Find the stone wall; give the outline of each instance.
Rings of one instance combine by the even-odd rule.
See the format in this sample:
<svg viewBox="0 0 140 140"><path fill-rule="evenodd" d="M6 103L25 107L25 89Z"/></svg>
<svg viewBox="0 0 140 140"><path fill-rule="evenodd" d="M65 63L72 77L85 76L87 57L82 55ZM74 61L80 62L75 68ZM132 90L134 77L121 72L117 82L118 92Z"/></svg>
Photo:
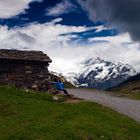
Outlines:
<svg viewBox="0 0 140 140"><path fill-rule="evenodd" d="M0 84L7 85L14 85L14 86L23 88L28 89L32 89L38 91L45 91L49 89L50 85L49 80L50 82L48 68L48 64L33 64L29 63L29 64L25 62L26 63L8 63L0 62Z"/></svg>

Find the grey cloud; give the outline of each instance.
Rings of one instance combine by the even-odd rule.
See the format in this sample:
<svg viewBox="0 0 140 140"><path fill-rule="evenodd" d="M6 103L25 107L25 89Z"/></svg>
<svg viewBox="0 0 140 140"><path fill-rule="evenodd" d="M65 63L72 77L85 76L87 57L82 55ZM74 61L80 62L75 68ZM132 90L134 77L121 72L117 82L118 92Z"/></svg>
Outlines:
<svg viewBox="0 0 140 140"><path fill-rule="evenodd" d="M36 44L36 39L31 36L28 35L28 34L20 32L21 31L18 31L13 34L11 34L9 38L8 39L8 40L12 40L16 42L18 41L22 41L28 44L32 44L32 46L35 42Z"/></svg>
<svg viewBox="0 0 140 140"><path fill-rule="evenodd" d="M34 44L36 42L35 38L32 37L24 33L18 32L17 35L18 36L24 41L27 43Z"/></svg>
<svg viewBox="0 0 140 140"><path fill-rule="evenodd" d="M129 33L134 41L140 41L140 0L78 0L78 1L84 10L86 10L89 14L89 18L94 21L104 21L104 20L108 22L108 24L119 29L121 30L119 31L129 32Z"/></svg>

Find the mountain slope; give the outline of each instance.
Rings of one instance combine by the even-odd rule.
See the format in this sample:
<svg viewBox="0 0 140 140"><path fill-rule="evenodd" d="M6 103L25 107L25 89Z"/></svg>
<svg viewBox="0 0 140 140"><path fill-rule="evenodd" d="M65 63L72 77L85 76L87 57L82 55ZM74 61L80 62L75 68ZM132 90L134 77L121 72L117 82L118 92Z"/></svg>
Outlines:
<svg viewBox="0 0 140 140"><path fill-rule="evenodd" d="M138 74L136 75L131 77L127 80L123 82L117 86L113 88L110 88L109 91L115 92L115 94L123 96L130 97L128 98L140 99L140 74Z"/></svg>
<svg viewBox="0 0 140 140"><path fill-rule="evenodd" d="M132 84L138 82L140 82L140 73L136 75L131 77L125 81L118 85L118 87L121 87L125 85ZM139 86L140 88L140 85Z"/></svg>

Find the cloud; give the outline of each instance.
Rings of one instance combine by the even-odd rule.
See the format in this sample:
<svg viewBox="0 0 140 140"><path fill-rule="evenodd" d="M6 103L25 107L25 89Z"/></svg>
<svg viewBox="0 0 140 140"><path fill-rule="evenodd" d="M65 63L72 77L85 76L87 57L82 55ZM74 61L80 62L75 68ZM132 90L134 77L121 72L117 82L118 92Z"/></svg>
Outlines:
<svg viewBox="0 0 140 140"><path fill-rule="evenodd" d="M83 44L77 43L77 39L72 43L70 43L73 38L78 36L71 35L71 33L85 32L93 28L100 29L102 29L102 27L90 27L90 28L83 26L70 26L62 25L58 22L63 20L59 18L45 24L33 23L25 27L19 27L11 29L10 28L9 30L7 26L0 26L0 48L11 49L34 50L41 50L48 54L51 58L53 61L49 68L54 71L65 73L73 71L78 73L81 69L81 63L86 60L90 58L94 58L98 57L115 62L119 62L119 61L123 60L127 63L132 65L133 66L139 71L140 71L140 47L138 43L134 43L131 39L128 33L122 34L116 36L102 37L98 37L87 39L91 43L89 44ZM64 36L60 34L68 34Z"/></svg>
<svg viewBox="0 0 140 140"><path fill-rule="evenodd" d="M110 25L119 29L121 30L119 31L129 32L129 33L134 41L140 41L140 26L139 28L140 22L140 1L138 0L78 0L78 1L84 10L86 10L89 14L89 18L94 21L107 21L109 25Z"/></svg>
<svg viewBox="0 0 140 140"><path fill-rule="evenodd" d="M9 28L6 26L0 26L0 48L11 49L20 49L25 50L23 49L34 50L41 50L47 53L54 61L53 65L54 64L55 66L55 61L57 64L59 60L60 63L64 62L60 60L62 60L62 58L65 62L67 59L66 68L64 68L64 70L69 69L67 68L72 66L71 65L75 64L75 60L77 61L75 57L72 60L71 58L72 56L66 54L68 50L69 46L70 47L68 43L73 37L73 35L63 36L61 36L61 34L65 34L73 32L79 33L77 32L83 32L89 30L89 28L82 26L76 27L78 26L70 26L62 25L57 22L59 22L63 19L59 18L58 18L46 24L33 23L25 27L19 27L11 29L7 29ZM55 69L59 69L56 63ZM62 50L62 54L61 52Z"/></svg>
<svg viewBox="0 0 140 140"><path fill-rule="evenodd" d="M5 18L10 18L26 11L24 10L29 8L29 3L37 1L35 2L42 2L42 0L0 0L0 18L7 19Z"/></svg>
<svg viewBox="0 0 140 140"><path fill-rule="evenodd" d="M57 18L48 23L45 24L47 25L53 25L62 21L64 19L60 18Z"/></svg>
<svg viewBox="0 0 140 140"><path fill-rule="evenodd" d="M72 4L69 0L63 0L62 2L57 4L53 7L47 8L46 11L46 15L49 16L54 16L54 17L58 16L72 12L76 10L76 6Z"/></svg>

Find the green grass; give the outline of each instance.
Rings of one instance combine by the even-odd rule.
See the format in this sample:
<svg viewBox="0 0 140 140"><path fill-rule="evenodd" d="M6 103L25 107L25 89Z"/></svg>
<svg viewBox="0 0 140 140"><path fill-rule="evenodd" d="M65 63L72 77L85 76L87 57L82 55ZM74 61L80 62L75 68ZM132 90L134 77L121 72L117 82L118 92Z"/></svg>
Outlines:
<svg viewBox="0 0 140 140"><path fill-rule="evenodd" d="M71 104L60 102L56 102L52 100L52 96L45 93L27 93L21 90L16 89L11 87L0 87L0 140L139 140L140 136L140 125L136 122L107 108L97 104L89 102L82 102Z"/></svg>
<svg viewBox="0 0 140 140"><path fill-rule="evenodd" d="M112 91L115 93L111 93L112 95L120 97L126 97L132 99L140 100L140 92L136 92L128 91L127 89L123 89L121 90L117 91L119 90L114 91L116 90Z"/></svg>
<svg viewBox="0 0 140 140"><path fill-rule="evenodd" d="M112 88L110 91L114 92L113 93L112 95L123 97L127 97L127 98L140 100L140 91L136 91L132 89L139 87L140 87L140 81L135 81L137 82L132 82L131 84L131 82L124 85L116 88Z"/></svg>

